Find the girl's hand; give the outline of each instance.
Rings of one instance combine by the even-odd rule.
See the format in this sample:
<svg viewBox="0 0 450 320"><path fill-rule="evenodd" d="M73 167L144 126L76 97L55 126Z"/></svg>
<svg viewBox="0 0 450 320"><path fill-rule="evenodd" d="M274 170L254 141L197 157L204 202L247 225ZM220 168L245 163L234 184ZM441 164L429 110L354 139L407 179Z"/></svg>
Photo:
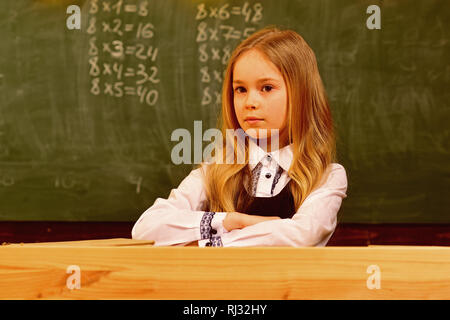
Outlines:
<svg viewBox="0 0 450 320"><path fill-rule="evenodd" d="M251 215L246 214L237 212L228 212L224 220L223 221L223 225L226 230L229 231L236 229L241 229L251 225L253 225L264 221L280 219L280 217L276 216L268 216L270 217L265 216Z"/></svg>

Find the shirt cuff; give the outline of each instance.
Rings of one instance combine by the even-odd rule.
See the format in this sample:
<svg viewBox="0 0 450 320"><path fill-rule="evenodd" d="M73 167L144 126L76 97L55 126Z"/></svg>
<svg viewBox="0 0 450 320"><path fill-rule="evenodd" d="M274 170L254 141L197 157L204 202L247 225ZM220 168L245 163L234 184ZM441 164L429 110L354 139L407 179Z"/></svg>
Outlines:
<svg viewBox="0 0 450 320"><path fill-rule="evenodd" d="M222 241L220 236L211 236L211 238L198 241L198 246L201 247L222 247L223 245Z"/></svg>
<svg viewBox="0 0 450 320"><path fill-rule="evenodd" d="M221 237L227 230L223 227L223 220L225 219L227 212L205 212L201 218L200 227L200 239L198 242L199 247L212 246L222 246Z"/></svg>
<svg viewBox="0 0 450 320"><path fill-rule="evenodd" d="M212 236L220 236L228 231L223 227L223 220L225 219L227 212L204 212L200 222L200 240L208 239Z"/></svg>
<svg viewBox="0 0 450 320"><path fill-rule="evenodd" d="M211 222L211 228L216 231L215 232L213 231L212 232L214 236L220 236L227 232L228 232L223 226L223 222L227 214L227 212L216 212Z"/></svg>

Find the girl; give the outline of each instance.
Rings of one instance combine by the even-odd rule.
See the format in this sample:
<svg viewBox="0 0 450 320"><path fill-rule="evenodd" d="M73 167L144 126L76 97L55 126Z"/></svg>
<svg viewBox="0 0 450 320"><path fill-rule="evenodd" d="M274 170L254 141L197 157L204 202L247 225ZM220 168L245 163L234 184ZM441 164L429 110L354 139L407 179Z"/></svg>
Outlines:
<svg viewBox="0 0 450 320"><path fill-rule="evenodd" d="M336 228L337 214L346 193L347 185L346 172L341 165L333 162L335 158L335 141L332 118L323 85L319 73L314 53L301 36L290 30L280 30L272 27L261 30L242 42L235 50L230 59L223 84L221 124L223 136L231 129L244 131L247 137L237 141L244 148L245 160L241 163L225 163L221 161L203 163L186 177L177 188L172 190L168 199L158 198L152 206L144 212L134 226L132 232L132 238L154 240L156 246L184 245L238 247L245 246L325 246ZM227 139L220 142L223 150L231 146ZM278 147L271 147L276 139Z"/></svg>

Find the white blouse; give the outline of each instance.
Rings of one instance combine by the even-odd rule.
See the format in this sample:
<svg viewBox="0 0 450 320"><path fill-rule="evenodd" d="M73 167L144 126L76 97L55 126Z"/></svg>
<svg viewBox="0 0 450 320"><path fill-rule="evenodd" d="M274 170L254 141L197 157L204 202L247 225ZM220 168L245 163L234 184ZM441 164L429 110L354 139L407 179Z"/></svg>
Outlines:
<svg viewBox="0 0 450 320"><path fill-rule="evenodd" d="M292 218L266 221L240 229L227 231L222 224L227 212L206 212L201 210L206 200L205 187L202 178L201 168L192 170L176 189L172 189L168 199L157 198L153 205L142 214L132 229L132 239L155 240L155 246L186 245L198 240L199 247L210 246L239 247L256 246L325 246L334 232L337 222L337 214L341 205L342 199L346 197L347 179L344 167L336 163L332 163L330 173L318 187L310 193ZM252 196L261 197L271 197L276 195L286 186L290 179L287 173L293 158L292 144L281 149L268 153L254 144L250 150L249 165L254 177L253 190L248 190ZM244 185L249 186L249 182L244 180ZM208 165L203 163L203 167Z"/></svg>

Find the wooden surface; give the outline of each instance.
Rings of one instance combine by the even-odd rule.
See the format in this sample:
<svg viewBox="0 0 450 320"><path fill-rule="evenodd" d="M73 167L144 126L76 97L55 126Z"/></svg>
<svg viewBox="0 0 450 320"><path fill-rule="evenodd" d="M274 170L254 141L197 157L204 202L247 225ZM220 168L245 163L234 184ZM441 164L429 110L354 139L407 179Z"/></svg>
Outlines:
<svg viewBox="0 0 450 320"><path fill-rule="evenodd" d="M303 248L206 248L184 247L153 247L151 241L138 241L127 239L109 239L86 241L4 245L0 247L0 299L212 299L367 299L450 299L450 248L445 247L391 246ZM67 287L67 279L72 276L71 272L67 273L68 267L76 265L80 268L81 288L72 290ZM377 266L380 271L380 289L369 289L367 281L374 274L366 272L370 266Z"/></svg>

